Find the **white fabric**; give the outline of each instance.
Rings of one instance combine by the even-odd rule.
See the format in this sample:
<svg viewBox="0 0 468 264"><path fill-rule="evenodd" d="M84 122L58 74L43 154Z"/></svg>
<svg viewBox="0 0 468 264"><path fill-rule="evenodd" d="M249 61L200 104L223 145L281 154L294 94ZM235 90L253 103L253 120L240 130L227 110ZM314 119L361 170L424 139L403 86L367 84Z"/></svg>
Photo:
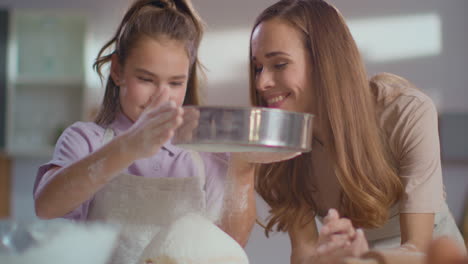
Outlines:
<svg viewBox="0 0 468 264"><path fill-rule="evenodd" d="M148 178L127 174L120 174L97 192L88 212L88 221L104 221L118 224L121 228L119 240L110 263L115 264L129 264L136 263L144 249L160 230L162 226L168 225L187 213L205 214L206 206L206 200L203 188L205 183L204 166L198 153L192 152L192 158L199 174L195 177L173 178ZM103 143L105 144L113 138L114 132L109 128L105 133Z"/></svg>

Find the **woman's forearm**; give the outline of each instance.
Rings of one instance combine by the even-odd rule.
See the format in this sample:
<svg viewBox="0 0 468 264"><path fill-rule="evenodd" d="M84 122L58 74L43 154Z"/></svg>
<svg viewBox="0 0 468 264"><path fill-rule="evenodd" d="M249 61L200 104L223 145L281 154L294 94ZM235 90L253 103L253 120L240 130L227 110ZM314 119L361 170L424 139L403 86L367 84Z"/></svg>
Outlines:
<svg viewBox="0 0 468 264"><path fill-rule="evenodd" d="M115 139L95 152L76 162L66 167L61 168L57 167L46 173L54 174L53 179L48 182L36 197L35 202L36 214L41 218L48 219L61 217L73 210L90 198L101 188L118 173L129 166L135 160L131 152L123 151L122 144L125 136L115 137Z"/></svg>
<svg viewBox="0 0 468 264"><path fill-rule="evenodd" d="M219 224L220 228L222 229L232 237L243 247L246 245L256 218L256 207L254 187L254 165L241 162L241 163L231 160L228 170L225 189L223 209Z"/></svg>

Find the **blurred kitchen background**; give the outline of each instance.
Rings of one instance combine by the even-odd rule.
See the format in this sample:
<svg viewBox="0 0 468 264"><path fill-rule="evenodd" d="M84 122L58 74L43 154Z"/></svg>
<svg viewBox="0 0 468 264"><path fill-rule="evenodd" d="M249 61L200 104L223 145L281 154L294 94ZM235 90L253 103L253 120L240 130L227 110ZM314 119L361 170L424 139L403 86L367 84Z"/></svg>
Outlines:
<svg viewBox="0 0 468 264"><path fill-rule="evenodd" d="M32 187L38 166L50 159L55 141L65 127L78 120L89 120L99 105L104 89L91 66L99 49L115 30L131 0L0 0L0 217L9 217L20 220L35 219L32 197ZM466 209L468 182L468 44L468 0L331 0L346 18L368 66L369 75L384 71L399 74L410 80L432 97L438 108L443 161L443 172L448 204L461 228ZM257 14L275 0L193 0L194 4L208 24L208 29L200 50L201 59L208 70L204 102L210 105L248 105L248 88L247 71L249 36L252 24ZM256 225L246 250L252 263L289 263L289 241L286 234L275 234L266 240L261 228ZM268 209L259 198L259 213L265 215Z"/></svg>

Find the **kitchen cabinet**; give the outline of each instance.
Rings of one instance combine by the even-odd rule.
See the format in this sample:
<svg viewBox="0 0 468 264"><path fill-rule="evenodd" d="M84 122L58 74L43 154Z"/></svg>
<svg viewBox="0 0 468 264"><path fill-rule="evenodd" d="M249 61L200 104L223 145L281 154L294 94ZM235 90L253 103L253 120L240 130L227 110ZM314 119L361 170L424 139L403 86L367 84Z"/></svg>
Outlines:
<svg viewBox="0 0 468 264"><path fill-rule="evenodd" d="M64 128L72 123L81 119L83 111L83 102L85 85L84 70L84 57L86 22L85 16L64 10L33 10L16 9L10 10L7 55L7 93L6 130L6 152L11 156L50 156L57 139Z"/></svg>

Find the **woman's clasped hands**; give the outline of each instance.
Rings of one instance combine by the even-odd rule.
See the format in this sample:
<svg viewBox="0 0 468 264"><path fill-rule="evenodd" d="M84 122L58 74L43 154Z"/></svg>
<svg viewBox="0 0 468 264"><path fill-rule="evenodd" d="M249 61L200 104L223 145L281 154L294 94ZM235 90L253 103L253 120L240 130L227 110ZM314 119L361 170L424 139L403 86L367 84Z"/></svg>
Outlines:
<svg viewBox="0 0 468 264"><path fill-rule="evenodd" d="M369 250L369 246L362 229L355 229L349 219L339 216L338 212L334 209L330 209L327 215L324 219L322 228L320 229L317 243L312 251L309 263L331 264L338 263L343 263L343 260L348 257L358 257L360 256Z"/></svg>

